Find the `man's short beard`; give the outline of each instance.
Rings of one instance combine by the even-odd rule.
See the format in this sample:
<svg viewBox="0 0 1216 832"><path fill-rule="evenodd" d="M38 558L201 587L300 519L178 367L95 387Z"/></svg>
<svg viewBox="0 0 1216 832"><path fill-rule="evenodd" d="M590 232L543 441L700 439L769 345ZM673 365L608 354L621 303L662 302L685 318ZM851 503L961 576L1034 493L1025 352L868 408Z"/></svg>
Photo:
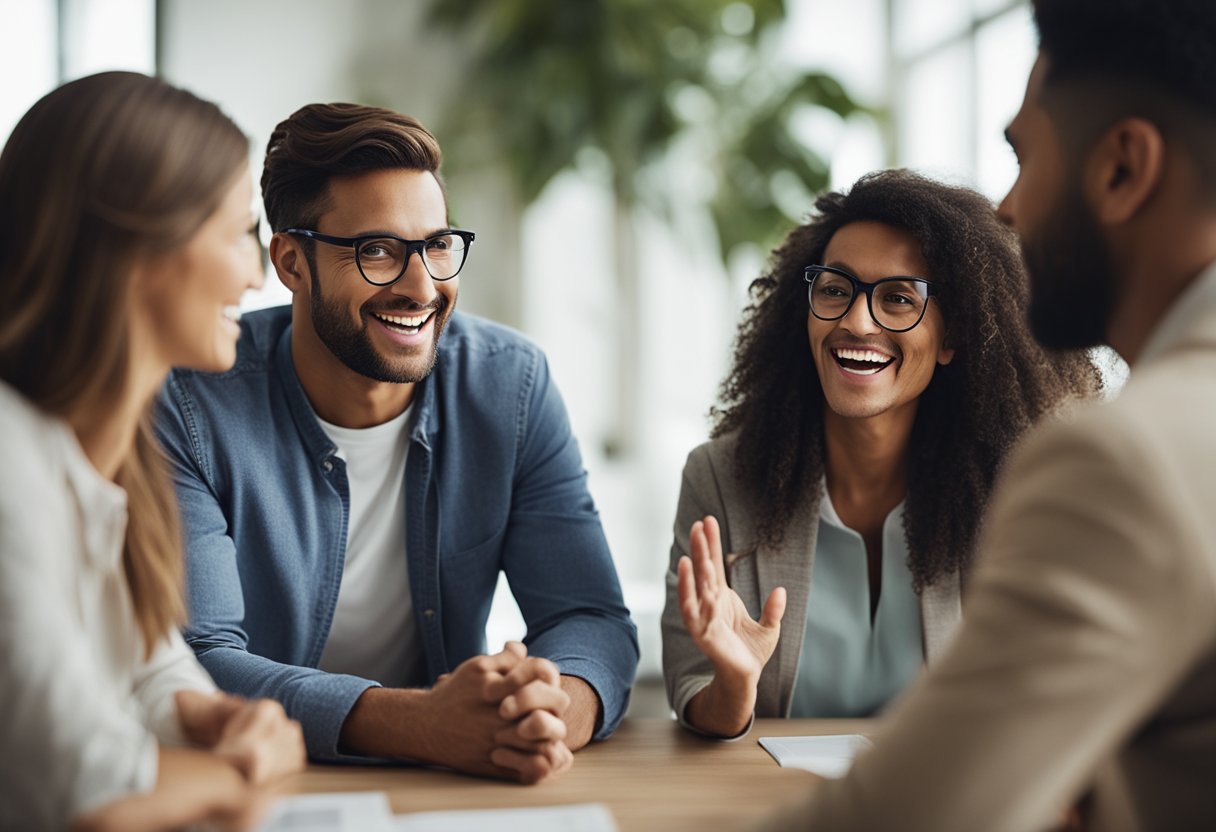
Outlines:
<svg viewBox="0 0 1216 832"><path fill-rule="evenodd" d="M1071 183L1065 190L1058 203L1041 224L1036 237L1023 236L1022 249L1030 279L1029 327L1036 340L1046 349L1079 349L1097 346L1106 342L1119 282L1109 250L1098 225L1085 202L1078 183Z"/></svg>
<svg viewBox="0 0 1216 832"><path fill-rule="evenodd" d="M439 338L450 314L450 305L445 295L438 295L431 322L434 329L430 353L420 367L394 367L373 347L369 333L352 322L339 305L326 299L323 294L314 268L310 302L313 328L326 347L349 369L375 381L394 383L416 383L426 378L433 369L437 359ZM398 310L417 312L421 307L412 305Z"/></svg>

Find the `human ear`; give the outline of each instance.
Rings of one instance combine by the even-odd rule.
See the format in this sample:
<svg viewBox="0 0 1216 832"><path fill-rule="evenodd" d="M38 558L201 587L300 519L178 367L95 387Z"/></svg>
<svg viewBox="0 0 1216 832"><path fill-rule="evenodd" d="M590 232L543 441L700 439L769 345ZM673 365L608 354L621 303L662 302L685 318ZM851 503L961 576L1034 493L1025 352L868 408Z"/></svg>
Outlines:
<svg viewBox="0 0 1216 832"><path fill-rule="evenodd" d="M1085 168L1085 187L1095 218L1104 225L1118 225L1132 220L1150 198L1165 175L1165 142L1156 124L1141 118L1124 118L1108 128L1089 153Z"/></svg>
<svg viewBox="0 0 1216 832"><path fill-rule="evenodd" d="M294 294L305 285L311 275L308 263L298 242L289 235L281 232L273 235L270 241L269 250L270 259L281 282Z"/></svg>
<svg viewBox="0 0 1216 832"><path fill-rule="evenodd" d="M952 345L952 337L948 326L944 332L937 352L936 363L940 366L945 366L951 363L955 355L955 349Z"/></svg>

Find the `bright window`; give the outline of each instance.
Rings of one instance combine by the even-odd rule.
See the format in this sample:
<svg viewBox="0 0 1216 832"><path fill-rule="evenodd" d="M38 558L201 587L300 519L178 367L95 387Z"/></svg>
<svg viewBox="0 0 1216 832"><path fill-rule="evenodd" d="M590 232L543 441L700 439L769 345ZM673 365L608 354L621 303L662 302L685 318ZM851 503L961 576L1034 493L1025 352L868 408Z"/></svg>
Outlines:
<svg viewBox="0 0 1216 832"><path fill-rule="evenodd" d="M965 0L943 3L938 0L890 0L894 23L891 34L894 66L892 98L897 126L895 156L899 165L916 168L936 177L975 187L996 201L1003 197L1016 173L1015 161L1003 138L1003 130L1020 106L1026 80L1037 50L1030 8L1024 0Z"/></svg>
<svg viewBox="0 0 1216 832"><path fill-rule="evenodd" d="M0 140L4 140L21 117L37 100L62 82L103 70L126 69L152 74L156 69L155 0L0 0L0 69L4 82L0 90Z"/></svg>

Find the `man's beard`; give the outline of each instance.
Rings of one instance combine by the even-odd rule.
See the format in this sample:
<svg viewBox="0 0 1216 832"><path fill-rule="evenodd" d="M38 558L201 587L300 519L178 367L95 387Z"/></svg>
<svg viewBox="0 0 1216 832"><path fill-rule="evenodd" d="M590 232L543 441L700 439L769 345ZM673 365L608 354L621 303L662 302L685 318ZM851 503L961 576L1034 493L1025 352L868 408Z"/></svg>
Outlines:
<svg viewBox="0 0 1216 832"><path fill-rule="evenodd" d="M320 281L313 279L310 298L313 327L320 339L341 362L353 371L376 381L395 383L415 383L423 380L430 374L437 359L439 339L452 310L446 296L439 295L434 303L425 307L411 304L397 308L384 308L380 312L417 314L426 309L434 309L430 325L433 329L430 353L424 358L400 359L395 365L377 352L365 327L361 328L351 321L339 304L326 299L320 290Z"/></svg>
<svg viewBox="0 0 1216 832"><path fill-rule="evenodd" d="M1046 349L1076 349L1092 347L1105 343L1118 289L1118 278L1109 250L1098 225L1085 202L1078 183L1073 182L1041 225L1036 237L1022 237L1022 250L1030 278L1029 327L1036 340Z"/></svg>

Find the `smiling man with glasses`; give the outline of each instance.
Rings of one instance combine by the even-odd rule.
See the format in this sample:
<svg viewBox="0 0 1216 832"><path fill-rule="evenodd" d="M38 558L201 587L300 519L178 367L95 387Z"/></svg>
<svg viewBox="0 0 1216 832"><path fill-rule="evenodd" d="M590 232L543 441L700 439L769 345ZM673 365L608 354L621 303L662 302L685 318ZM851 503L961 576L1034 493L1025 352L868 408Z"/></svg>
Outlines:
<svg viewBox="0 0 1216 832"><path fill-rule="evenodd" d="M979 520L1004 454L1033 420L1097 387L1096 371L1081 351L1048 353L1035 343L1021 315L1026 303L1026 279L1013 238L984 197L900 170L866 176L849 191L820 197L815 215L776 251L771 271L755 282L710 441L691 452L686 466L672 549L663 622L664 668L671 705L684 725L705 734L730 738L745 733L753 717L854 717L878 714L930 663L942 657L960 617L960 585L971 563Z"/></svg>
<svg viewBox="0 0 1216 832"><path fill-rule="evenodd" d="M459 279L476 236L449 223L437 141L415 120L387 110L348 104L306 106L278 126L269 141L262 182L274 268L293 296L291 305L244 316L237 365L225 375L174 372L162 396L158 427L175 475L184 528L191 618L187 639L219 686L242 695L276 697L303 726L311 757L318 760L407 759L531 783L569 768L572 750L610 734L623 716L638 657L636 639L563 406L539 349L506 328L455 311ZM529 629L524 642L484 656L486 620L500 571L505 573Z"/></svg>

